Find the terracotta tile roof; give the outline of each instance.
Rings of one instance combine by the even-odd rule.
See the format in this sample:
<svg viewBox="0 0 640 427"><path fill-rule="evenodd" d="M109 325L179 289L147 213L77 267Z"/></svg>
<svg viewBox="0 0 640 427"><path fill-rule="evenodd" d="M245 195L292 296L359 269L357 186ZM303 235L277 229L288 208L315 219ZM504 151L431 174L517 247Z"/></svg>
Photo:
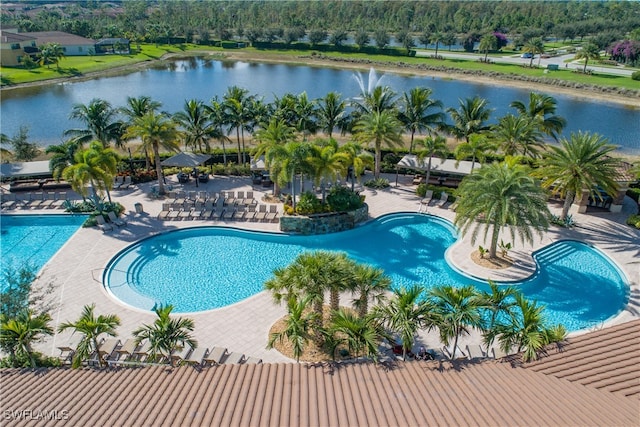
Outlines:
<svg viewBox="0 0 640 427"><path fill-rule="evenodd" d="M25 410L55 411L68 417L68 425L167 426L185 425L196 426L319 426L520 425L638 425L638 406L635 400L507 364L488 361L480 364L460 364L416 362L399 363L390 369L375 364L350 364L332 368L328 366L295 364L223 365L204 369L155 367L102 370L45 369L34 371L7 369L0 370L2 393L0 406L6 425L34 425L33 421L9 422L8 416L14 419Z"/></svg>
<svg viewBox="0 0 640 427"><path fill-rule="evenodd" d="M553 348L548 351L548 355L542 357L536 361L523 365L528 369L620 395L640 399L640 320L632 321L569 339L567 344L560 349Z"/></svg>

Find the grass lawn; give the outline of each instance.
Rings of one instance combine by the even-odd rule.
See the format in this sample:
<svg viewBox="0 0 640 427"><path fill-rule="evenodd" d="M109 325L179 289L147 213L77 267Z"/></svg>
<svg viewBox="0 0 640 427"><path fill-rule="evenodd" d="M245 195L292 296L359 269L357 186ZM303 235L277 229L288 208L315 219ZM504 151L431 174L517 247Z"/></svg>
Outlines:
<svg viewBox="0 0 640 427"><path fill-rule="evenodd" d="M17 68L1 68L0 72L2 85L17 84L64 77L79 76L87 73L103 71L119 67L134 65L138 63L160 59L163 55L172 53L176 54L183 53L187 55L194 54L194 51L227 52L231 53L236 51L218 48L188 44L184 45L166 45L140 44L141 52L129 55L110 55L86 57L66 57L61 60L59 70L53 64L50 68L42 67L32 70L25 70ZM477 70L510 74L559 79L580 83L631 89L640 89L640 83L628 77L601 75L584 75L561 69L547 73L541 68L530 68L512 64L482 63L477 60L477 54L471 60L455 59L436 59L430 58L402 57L353 53L325 52L324 56L348 59L364 59L392 63L423 64L433 66L452 67L467 70ZM304 64L306 62L299 56L308 56L313 51L305 50L261 50L253 48L244 48L237 52L254 53L263 60L268 60L271 55L275 59L283 59L296 63Z"/></svg>

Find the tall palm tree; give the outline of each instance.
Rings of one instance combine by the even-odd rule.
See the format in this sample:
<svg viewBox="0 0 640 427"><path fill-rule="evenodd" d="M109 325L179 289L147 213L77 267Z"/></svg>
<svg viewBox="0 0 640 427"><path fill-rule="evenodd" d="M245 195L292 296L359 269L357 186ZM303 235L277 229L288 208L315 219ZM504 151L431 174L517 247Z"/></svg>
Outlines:
<svg viewBox="0 0 640 427"><path fill-rule="evenodd" d="M72 139L65 142L59 145L51 145L45 148L45 152L51 155L49 162L49 168L54 179L60 179L65 168L66 168L74 163L74 157L80 145L77 141Z"/></svg>
<svg viewBox="0 0 640 427"><path fill-rule="evenodd" d="M554 98L545 94L530 92L529 97L529 101L526 105L520 101L514 101L509 105L516 109L520 115L528 117L536 122L542 132L552 137L556 140L558 136L566 125L566 119L555 114L557 106Z"/></svg>
<svg viewBox="0 0 640 427"><path fill-rule="evenodd" d="M211 137L221 142L223 153L223 162L226 167L227 164L227 155L225 142L230 142L230 140L223 130L223 127L226 123L226 116L224 104L218 100L217 96L212 98L209 105L205 105L204 108L208 117L211 127Z"/></svg>
<svg viewBox="0 0 640 427"><path fill-rule="evenodd" d="M230 86L227 90L223 97L223 103L226 116L226 121L229 126L229 130L235 129L238 149L238 164L243 164L244 157L242 153L244 145L244 126L249 120L246 107L248 90L235 86Z"/></svg>
<svg viewBox="0 0 640 427"><path fill-rule="evenodd" d="M202 101L193 99L186 100L182 111L175 113L173 118L181 129L184 140L185 146L189 147L193 150L205 151L208 153L211 151L210 140L212 138L214 129L212 124Z"/></svg>
<svg viewBox="0 0 640 427"><path fill-rule="evenodd" d="M112 149L106 148L98 141L93 141L87 149L77 151L74 156L74 163L63 170L62 175L64 179L71 183L75 191L82 195L84 199L87 195L86 184L90 184L91 189L94 194L105 191L111 203L110 190L113 184L113 178L117 171L118 154Z"/></svg>
<svg viewBox="0 0 640 427"><path fill-rule="evenodd" d="M100 366L105 367L107 363L98 351L98 340L101 335L105 334L111 336L116 336L116 327L120 325L120 320L117 315L99 315L96 317L94 313L95 308L95 304L84 306L82 313L79 319L74 322L64 322L59 325L58 331L62 332L68 329L72 329L73 333L77 332L83 335L77 347L72 359L72 367L76 368L80 367L83 361L88 359L94 352L97 353Z"/></svg>
<svg viewBox="0 0 640 427"><path fill-rule="evenodd" d="M356 110L356 116L371 113L395 110L397 101L395 92L388 86L384 86L376 85L375 87L363 90L360 95L353 104L353 106Z"/></svg>
<svg viewBox="0 0 640 427"><path fill-rule="evenodd" d="M387 303L380 306L376 306L373 313L392 333L399 334L403 349L403 359L406 359L407 351L412 348L418 330L425 328L432 329L435 324L435 318L433 314L431 304L426 300L422 298L423 287L415 285L407 289L403 287L393 290L393 294L391 298Z"/></svg>
<svg viewBox="0 0 640 427"><path fill-rule="evenodd" d="M425 140L418 141L418 145L420 149L417 155L418 159L423 162L426 157L427 159L426 180L427 184L429 181L432 162L432 158L435 156L442 158L442 163L447 158L449 151L446 144L446 139L439 135L434 136L436 137L431 136L424 139Z"/></svg>
<svg viewBox="0 0 640 427"><path fill-rule="evenodd" d="M126 106L118 108L118 111L126 117L125 124L125 133L126 131L126 127L133 125L134 120L143 116L151 111L156 112L162 105L162 103L158 101L154 101L150 96L140 96L138 97L127 97ZM151 155L148 150L145 150L146 170L150 170L150 163Z"/></svg>
<svg viewBox="0 0 640 427"><path fill-rule="evenodd" d="M551 215L547 205L547 197L545 192L529 173L529 167L515 163L512 158L506 161L483 166L476 172L464 178L457 191L460 195L454 223L465 234L473 227L472 244L474 244L478 233L483 228L485 240L491 229L489 257L495 259L498 239L503 228L507 226L513 240L517 231L522 241L531 242L534 230L540 234L548 228Z"/></svg>
<svg viewBox="0 0 640 427"><path fill-rule="evenodd" d="M160 357L164 357L173 366L173 360L172 355L179 347L183 347L187 345L194 349L199 345L192 335L195 328L194 320L187 318L172 318L170 315L174 306L170 305L158 306L154 308L157 317L152 325L144 324L133 332L137 345L146 339L150 344L150 357L156 360Z"/></svg>
<svg viewBox="0 0 640 427"><path fill-rule="evenodd" d="M543 312L545 307L539 305L535 302L528 301L522 294L517 294L515 297L517 311L515 315L507 318L505 322L499 322L491 332L490 330L489 339L492 341L497 338L501 348L507 354L512 348L516 348L518 352L523 351L522 359L525 362L536 359L538 352L542 350L545 346L554 342L561 342L566 336L566 330L562 325L558 325L551 327L546 326Z"/></svg>
<svg viewBox="0 0 640 427"><path fill-rule="evenodd" d="M477 160L482 164L486 159L487 153L494 150L494 146L489 140L486 134L471 134L469 137L467 142L463 142L457 145L454 150L454 156L458 161L466 159L470 157L472 160L471 171L473 172L475 165L475 161Z"/></svg>
<svg viewBox="0 0 640 427"><path fill-rule="evenodd" d="M526 157L529 156L535 158L539 156L539 149L543 147L542 140L542 135L536 123L525 116L515 116L511 114L507 114L499 120L498 124L493 129L491 133L491 137L506 156L510 156L521 155Z"/></svg>
<svg viewBox="0 0 640 427"><path fill-rule="evenodd" d="M480 40L478 48L480 52L485 52L484 62L487 62L489 50L490 51L496 50L497 46L497 40L494 34L485 34Z"/></svg>
<svg viewBox="0 0 640 427"><path fill-rule="evenodd" d="M357 294L357 297L351 302L356 309L359 317L364 317L368 314L369 300L373 299L379 303L383 301L385 293L389 290L392 282L390 277L386 275L382 269L366 264L355 263L352 280L351 291L354 295Z"/></svg>
<svg viewBox="0 0 640 427"><path fill-rule="evenodd" d="M303 135L303 140L305 142L308 136L316 133L319 126L316 118L317 110L315 103L310 100L305 91L297 96L294 108L296 118L295 129Z"/></svg>
<svg viewBox="0 0 640 427"><path fill-rule="evenodd" d="M341 309L333 313L330 329L333 336L342 336L348 347L350 352L357 357L362 356L371 358L376 362L381 342L386 339L390 341L391 337L384 329L383 324L374 316L370 315L366 316L356 316L352 312Z"/></svg>
<svg viewBox="0 0 640 427"><path fill-rule="evenodd" d="M300 173L301 192L305 173L311 171L312 167L310 163L310 157L311 157L315 146L307 142L300 142L292 141L285 144L282 151L277 155L282 156L275 160L279 163L278 168L282 171L276 177L276 181L283 185L289 182L291 183L293 208L295 209L296 205L295 179L297 174ZM273 165L273 160L271 160L269 165Z"/></svg>
<svg viewBox="0 0 640 427"><path fill-rule="evenodd" d="M157 113L153 111L149 111L144 116L136 118L133 122L126 130L125 137L132 138L139 137L143 143L139 149L152 153L152 158L155 162L156 171L158 180L158 194L163 195L165 194L162 166L160 160L160 147L166 150L179 152L179 146L177 141L179 134L173 121L163 113Z"/></svg>
<svg viewBox="0 0 640 427"><path fill-rule="evenodd" d="M402 125L395 116L393 111L384 110L382 111L374 111L363 115L355 125L353 130L357 134L357 138L363 142L369 143L373 144L375 152L375 161L374 178L378 179L380 175L381 163L381 153L383 144L390 146L402 145Z"/></svg>
<svg viewBox="0 0 640 427"><path fill-rule="evenodd" d="M490 130L490 126L486 123L491 115L491 111L488 107L488 103L486 99L476 96L473 98L459 99L459 109L457 110L451 107L447 111L455 124L446 127L458 139L464 138L467 143L471 134L480 133Z"/></svg>
<svg viewBox="0 0 640 427"><path fill-rule="evenodd" d="M107 148L111 142L115 142L116 146L120 146L122 142L122 134L125 127L121 121L117 120L118 110L113 108L109 102L102 99L94 98L87 105L79 103L74 105L69 118L81 121L86 127L82 129L70 129L65 131L63 135L73 137L81 144L94 140L98 140Z"/></svg>
<svg viewBox="0 0 640 427"><path fill-rule="evenodd" d="M544 47L544 43L542 39L538 37L539 38L533 38L527 41L523 47L523 52L532 54L531 55L529 67L532 67L532 62L536 55L542 55L545 51ZM539 66L541 56L539 57L538 66Z"/></svg>
<svg viewBox="0 0 640 427"><path fill-rule="evenodd" d="M36 368L36 361L34 356L33 343L38 341L45 335L53 335L53 330L49 325L52 317L47 313L42 313L35 316L33 311L29 309L20 313L14 318L9 318L4 315L0 315L0 340L3 348L10 348L11 354L14 358L21 358L25 357L29 362L29 367Z"/></svg>
<svg viewBox="0 0 640 427"><path fill-rule="evenodd" d="M587 42L581 49L577 51L575 55L575 59L584 59L584 64L583 73L586 73L589 60L596 60L600 59L600 49L595 43Z"/></svg>
<svg viewBox="0 0 640 427"><path fill-rule="evenodd" d="M347 122L346 103L338 92L331 91L322 98L319 98L316 102L318 106L318 110L316 112L320 129L331 138L334 129L338 128L342 130L346 129Z"/></svg>
<svg viewBox="0 0 640 427"><path fill-rule="evenodd" d="M430 290L429 294L434 305L434 310L438 317L437 326L440 332L440 338L445 345L449 345L451 339L453 339L453 345L450 359L454 360L459 337L463 334L469 334L471 328L480 328L482 325L482 317L480 311L480 306L475 288L471 285L458 288L448 285L434 287Z"/></svg>
<svg viewBox="0 0 640 427"><path fill-rule="evenodd" d="M39 55L41 65L46 65L49 69L49 64L54 63L56 64L56 67L59 71L59 62L65 55L63 47L57 43L45 43L40 49Z"/></svg>
<svg viewBox="0 0 640 427"><path fill-rule="evenodd" d="M319 185L322 192L322 203L325 204L326 190L325 181L334 182L339 175L346 176L349 161L349 157L346 153L339 151L338 145L335 140L330 140L324 145L312 145L308 159L308 163L313 171L315 185Z"/></svg>
<svg viewBox="0 0 640 427"><path fill-rule="evenodd" d="M579 132L572 133L569 140L561 139L559 146L549 146L549 150L540 162L540 167L535 171L535 175L542 178L542 188L548 188L565 199L561 216L563 220L567 217L571 205L577 196L582 196L583 192L588 192L593 198L600 198L600 188L609 194L616 194L619 185L615 180L620 160L609 155L616 147L608 143L607 139L597 134Z"/></svg>
<svg viewBox="0 0 640 427"><path fill-rule="evenodd" d="M364 172L367 167L373 168L374 164L374 157L368 152L363 150L362 146L360 144L353 142L348 142L340 147L339 150L348 156L347 164L348 170L348 174L351 180L351 190L354 191L355 186L355 182Z"/></svg>
<svg viewBox="0 0 640 427"><path fill-rule="evenodd" d="M310 297L304 297L300 299L293 295L288 298L287 305L288 314L285 320L285 328L280 332L273 333L270 337L267 345L267 349L273 348L276 342L281 342L286 339L291 343L294 357L298 363L306 345L311 337L310 329L316 315L316 313L306 311L310 301Z"/></svg>
<svg viewBox="0 0 640 427"><path fill-rule="evenodd" d="M253 137L260 142L254 155L257 158L264 155L265 165L269 170L272 176L276 177L281 174L283 167L283 163L288 157L288 153L285 147L287 143L292 141L295 137L295 129L289 125L282 119L271 118L267 126L257 131ZM279 187L277 179L274 184L274 195L279 194Z"/></svg>
<svg viewBox="0 0 640 427"><path fill-rule="evenodd" d="M445 116L442 111L443 105L440 100L435 100L431 98L432 92L431 88L420 87L412 88L409 93L405 92L402 97L399 118L411 135L409 151L412 154L414 145L414 136L416 132L421 133L427 130L430 134L437 127L441 127L444 121Z"/></svg>

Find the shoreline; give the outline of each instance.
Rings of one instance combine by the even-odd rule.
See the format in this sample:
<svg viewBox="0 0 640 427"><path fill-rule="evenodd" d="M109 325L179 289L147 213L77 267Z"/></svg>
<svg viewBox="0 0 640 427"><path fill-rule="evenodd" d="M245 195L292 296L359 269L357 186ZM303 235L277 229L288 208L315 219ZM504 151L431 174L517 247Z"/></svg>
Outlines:
<svg viewBox="0 0 640 427"><path fill-rule="evenodd" d="M508 76L498 77L485 75L469 74L454 71L448 72L420 68L413 66L371 61L371 63L351 62L325 56L316 57L310 56L292 56L273 53L248 52L244 51L225 52L199 51L195 50L185 53L173 53L167 54L156 60L149 60L129 65L125 65L106 70L92 72L73 77L63 77L2 87L0 92L17 90L25 88L53 85L65 82L77 82L131 73L174 58L198 56L205 56L220 60L243 61L297 65L314 67L366 71L373 66L377 71L407 76L430 76L435 78L455 80L478 83L489 86L505 86L522 89L529 89L533 87L542 91L561 94L584 100L597 100L636 108L640 108L640 98L634 98L612 93L595 92L590 88L573 88L554 85L541 82L530 82L508 78Z"/></svg>

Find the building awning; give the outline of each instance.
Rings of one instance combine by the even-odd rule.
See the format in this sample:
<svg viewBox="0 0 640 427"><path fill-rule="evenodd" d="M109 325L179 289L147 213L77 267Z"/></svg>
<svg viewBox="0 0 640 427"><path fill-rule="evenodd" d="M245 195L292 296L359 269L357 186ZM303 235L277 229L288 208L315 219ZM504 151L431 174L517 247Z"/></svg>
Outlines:
<svg viewBox="0 0 640 427"><path fill-rule="evenodd" d="M472 166L472 162L468 161L458 161L451 159L447 159L443 160L439 158L433 157L431 161L431 172L435 172L447 174L468 175L471 173ZM397 164L398 169L399 168L421 170L427 170L428 159L419 160L416 155L406 154Z"/></svg>
<svg viewBox="0 0 640 427"><path fill-rule="evenodd" d="M0 177L5 178L18 178L51 176L52 174L49 168L49 161L35 161L33 162L27 162L5 163L0 164Z"/></svg>
<svg viewBox="0 0 640 427"><path fill-rule="evenodd" d="M250 163L250 170L255 171L260 171L267 170L267 168L265 162L264 156L260 156L259 158L251 158Z"/></svg>

